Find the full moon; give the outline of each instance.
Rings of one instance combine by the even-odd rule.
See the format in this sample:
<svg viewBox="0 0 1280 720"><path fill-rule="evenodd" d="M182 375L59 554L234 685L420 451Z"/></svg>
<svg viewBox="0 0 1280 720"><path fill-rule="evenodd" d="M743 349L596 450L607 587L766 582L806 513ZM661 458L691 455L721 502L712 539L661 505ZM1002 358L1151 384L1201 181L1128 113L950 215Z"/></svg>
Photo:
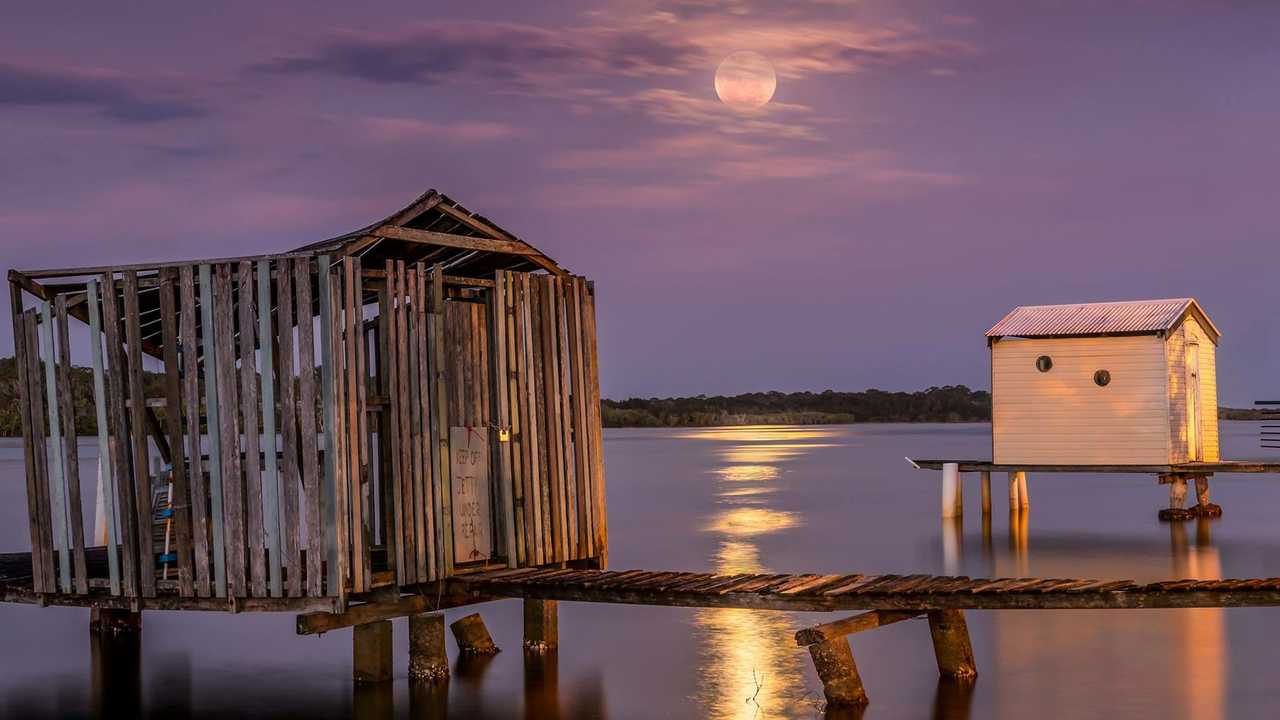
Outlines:
<svg viewBox="0 0 1280 720"><path fill-rule="evenodd" d="M738 110L754 110L762 107L770 101L776 89L777 82L775 70L771 62L764 55L751 51L737 51L726 57L719 65L716 71L714 84L717 95L726 105Z"/></svg>

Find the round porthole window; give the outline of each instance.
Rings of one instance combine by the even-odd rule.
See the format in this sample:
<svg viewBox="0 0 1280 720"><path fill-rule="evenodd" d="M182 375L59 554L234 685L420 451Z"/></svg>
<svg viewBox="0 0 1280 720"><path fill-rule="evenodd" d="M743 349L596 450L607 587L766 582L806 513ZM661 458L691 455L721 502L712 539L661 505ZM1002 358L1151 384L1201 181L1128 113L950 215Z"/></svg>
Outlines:
<svg viewBox="0 0 1280 720"><path fill-rule="evenodd" d="M1037 369L1041 372L1048 372L1053 366L1053 361L1047 354L1037 357L1036 364Z"/></svg>
<svg viewBox="0 0 1280 720"><path fill-rule="evenodd" d="M1111 376L1108 370L1097 370L1093 377L1095 384L1101 387L1107 386L1111 380Z"/></svg>

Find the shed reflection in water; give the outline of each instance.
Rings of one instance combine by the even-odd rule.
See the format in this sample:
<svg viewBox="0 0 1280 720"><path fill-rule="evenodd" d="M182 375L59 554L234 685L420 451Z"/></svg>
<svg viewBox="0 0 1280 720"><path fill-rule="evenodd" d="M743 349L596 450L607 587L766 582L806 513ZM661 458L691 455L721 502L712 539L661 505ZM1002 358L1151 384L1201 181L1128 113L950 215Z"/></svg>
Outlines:
<svg viewBox="0 0 1280 720"><path fill-rule="evenodd" d="M1072 682L1073 687L1082 683L1123 702L1149 695L1170 696L1192 718L1211 720L1226 717L1227 634L1224 608L1115 611L1085 610L991 613L993 648L1001 665L1017 667L1071 662L1062 674L1085 679ZM1009 513L1007 552L998 552L990 534L990 522L982 523L982 558L963 557L963 520L943 523L942 546L946 570L1002 577L1067 577L1134 580L1144 582L1172 579L1222 579L1222 559L1212 540L1212 520L1200 518L1193 521L1169 523L1168 562L1152 562L1161 554L1147 542L1079 534L1033 534L1029 511ZM1025 704L1028 695L1045 700L1074 690L1055 681L1059 672L1030 673L1016 685L1001 685L996 706L1010 712ZM1093 657L1097 663L1079 663L1082 657ZM1123 657L1141 661L1125 664Z"/></svg>
<svg viewBox="0 0 1280 720"><path fill-rule="evenodd" d="M804 653L796 652L793 637L797 627L788 613L735 609L701 609L694 614L700 644L699 703L714 718L746 718L814 714L819 698L805 686ZM772 573L761 555L758 538L802 525L804 519L796 512L781 509L771 504L786 463L816 448L830 446L822 441L835 435L829 430L794 427L753 427L745 428L715 428L685 435L694 439L724 443L714 454L722 464L711 471L716 483L717 509L703 529L719 538L710 569L721 574Z"/></svg>

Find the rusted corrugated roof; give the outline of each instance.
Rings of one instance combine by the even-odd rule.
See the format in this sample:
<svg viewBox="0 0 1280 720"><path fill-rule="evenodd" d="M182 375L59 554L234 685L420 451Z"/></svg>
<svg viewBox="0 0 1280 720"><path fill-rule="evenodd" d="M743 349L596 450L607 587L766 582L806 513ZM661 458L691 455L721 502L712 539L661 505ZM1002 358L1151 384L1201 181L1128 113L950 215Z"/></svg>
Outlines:
<svg viewBox="0 0 1280 720"><path fill-rule="evenodd" d="M987 331L986 337L1055 337L1100 335L1120 333L1153 333L1174 329L1189 310L1194 310L1207 326L1206 330L1214 335L1215 340L1220 333L1192 297L1155 300L1028 306L1017 307Z"/></svg>

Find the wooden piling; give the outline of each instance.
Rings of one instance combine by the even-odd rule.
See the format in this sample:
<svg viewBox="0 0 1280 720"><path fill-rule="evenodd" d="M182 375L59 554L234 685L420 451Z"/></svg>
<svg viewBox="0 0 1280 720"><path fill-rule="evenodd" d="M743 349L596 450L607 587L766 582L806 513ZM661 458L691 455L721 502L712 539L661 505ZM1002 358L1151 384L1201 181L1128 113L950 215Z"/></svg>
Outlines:
<svg viewBox="0 0 1280 720"><path fill-rule="evenodd" d="M987 471L980 472L981 484L981 511L984 516L989 516L991 513L992 502L991 497L991 473Z"/></svg>
<svg viewBox="0 0 1280 720"><path fill-rule="evenodd" d="M864 706L869 702L855 663L849 642L842 636L808 646L815 669L823 685L824 696L828 707L857 707Z"/></svg>
<svg viewBox="0 0 1280 720"><path fill-rule="evenodd" d="M412 680L427 681L435 681L446 679L449 674L448 658L446 653L444 617L443 613L424 613L409 616L409 675Z"/></svg>
<svg viewBox="0 0 1280 720"><path fill-rule="evenodd" d="M357 625L353 628L353 680L358 683L370 683L392 681L392 624L388 619L376 622Z"/></svg>
<svg viewBox="0 0 1280 720"><path fill-rule="evenodd" d="M90 620L89 629L92 634L99 635L116 635L130 633L140 633L142 628L142 613L127 610L95 607L90 609Z"/></svg>
<svg viewBox="0 0 1280 720"><path fill-rule="evenodd" d="M554 600L527 598L523 600L524 650L536 652L543 652L558 649L558 603Z"/></svg>
<svg viewBox="0 0 1280 720"><path fill-rule="evenodd" d="M937 663L940 675L955 679L971 679L977 676L975 659L963 611L956 609L930 611L927 615Z"/></svg>
<svg viewBox="0 0 1280 720"><path fill-rule="evenodd" d="M958 517L963 514L962 490L958 463L945 463L943 467L942 484L942 518L948 518Z"/></svg>
<svg viewBox="0 0 1280 720"><path fill-rule="evenodd" d="M499 649L494 643L479 613L474 613L456 621L450 626L459 648L459 652L465 655L490 655L498 653Z"/></svg>

